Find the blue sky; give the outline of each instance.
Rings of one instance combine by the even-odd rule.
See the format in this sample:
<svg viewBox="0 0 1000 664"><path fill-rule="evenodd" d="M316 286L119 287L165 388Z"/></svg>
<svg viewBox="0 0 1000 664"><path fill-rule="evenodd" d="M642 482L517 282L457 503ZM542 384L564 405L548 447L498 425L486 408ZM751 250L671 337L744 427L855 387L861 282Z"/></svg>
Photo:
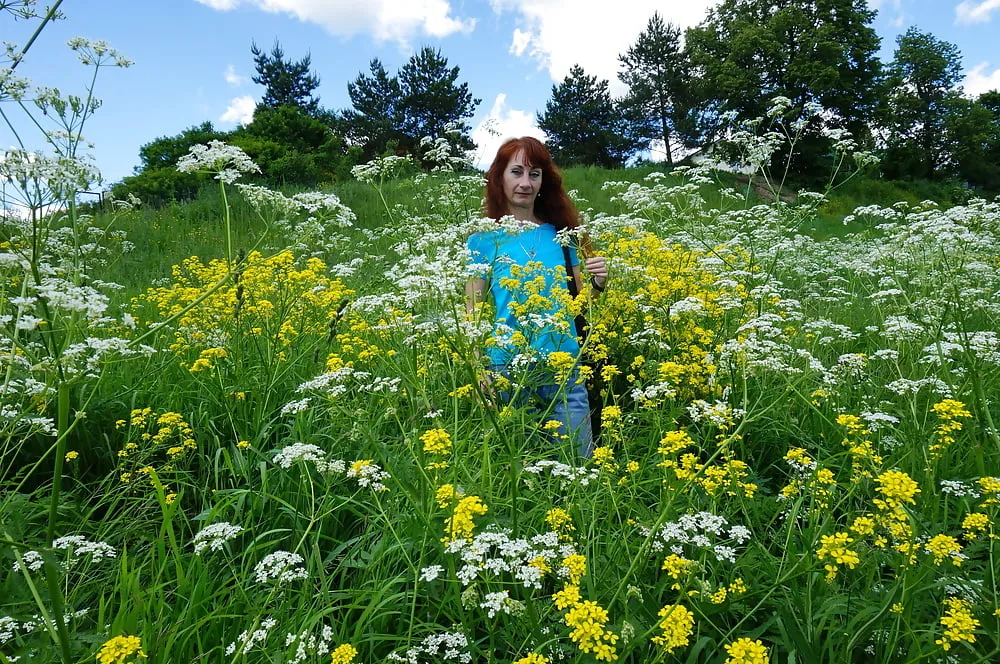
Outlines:
<svg viewBox="0 0 1000 664"><path fill-rule="evenodd" d="M318 93L325 108L349 108L347 85L377 56L392 73L418 48L428 45L439 48L451 65L458 65L473 95L482 99L472 123L484 158L495 150L496 141L479 127L490 116L505 136L539 132L533 125L536 111L543 110L554 82L560 81L575 62L590 73L615 82L616 56L631 44L655 9L682 28L701 22L713 0L621 0L599 3L588 0L65 0L61 8L68 18L47 27L17 72L37 83L81 94L85 71L64 43L74 35L105 40L136 63L128 69L103 69L95 87L103 105L84 131L107 183L133 173L140 145L207 120L226 130L246 116L263 89L248 80L253 72L250 41L268 49L279 40L287 56L297 59L310 52L314 71L322 78ZM882 59L891 60L896 36L914 25L958 46L962 53L968 94L1000 87L1000 51L996 44L1000 28L1000 0L868 0L879 13L874 25L882 40ZM0 16L0 39L23 43L29 36L28 25ZM0 150L14 143L8 128L0 128Z"/></svg>

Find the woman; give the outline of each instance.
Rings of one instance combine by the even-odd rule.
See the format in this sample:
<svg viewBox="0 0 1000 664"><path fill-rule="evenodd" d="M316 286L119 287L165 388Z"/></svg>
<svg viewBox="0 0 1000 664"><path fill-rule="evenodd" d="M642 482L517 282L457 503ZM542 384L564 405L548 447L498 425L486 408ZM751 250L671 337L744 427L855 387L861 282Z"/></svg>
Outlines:
<svg viewBox="0 0 1000 664"><path fill-rule="evenodd" d="M558 434L573 439L581 456L589 457L593 447L587 391L575 364L581 352L572 315L566 309L570 271L578 293L582 291L581 267L575 250L566 250L556 240L557 231L579 227L578 213L563 188L562 177L545 146L533 137L509 139L500 148L487 174L484 213L496 221L508 215L521 222L521 229L498 228L494 231L473 234L468 241L472 263L488 266L481 277L470 280L466 288L468 311L473 313L477 304L490 296L497 310L493 338L496 342L487 349L492 372L534 381L519 388L536 394L551 419L559 423ZM605 258L590 255L583 264L595 292L603 292L608 273ZM583 239L584 254L588 255L589 244Z"/></svg>

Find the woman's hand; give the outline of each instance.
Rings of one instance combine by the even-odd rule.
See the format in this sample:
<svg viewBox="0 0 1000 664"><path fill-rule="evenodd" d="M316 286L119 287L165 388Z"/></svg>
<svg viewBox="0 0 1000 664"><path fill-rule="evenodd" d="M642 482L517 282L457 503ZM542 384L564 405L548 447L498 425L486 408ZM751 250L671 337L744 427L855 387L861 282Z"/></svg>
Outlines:
<svg viewBox="0 0 1000 664"><path fill-rule="evenodd" d="M584 266L586 270L591 276L591 284L596 291L604 291L608 276L608 270L606 258L602 256L593 256L585 259Z"/></svg>

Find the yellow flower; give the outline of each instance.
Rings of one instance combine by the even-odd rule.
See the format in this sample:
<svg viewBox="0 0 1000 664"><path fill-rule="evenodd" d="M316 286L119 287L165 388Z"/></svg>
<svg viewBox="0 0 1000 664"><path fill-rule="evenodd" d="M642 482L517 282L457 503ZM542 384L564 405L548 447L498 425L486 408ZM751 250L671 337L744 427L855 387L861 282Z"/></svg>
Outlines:
<svg viewBox="0 0 1000 664"><path fill-rule="evenodd" d="M731 644L727 644L725 648L729 656L726 660L725 664L769 664L769 659L767 649L760 640L753 640L743 637Z"/></svg>
<svg viewBox="0 0 1000 664"><path fill-rule="evenodd" d="M664 559L661 569L667 571L668 575L675 579L680 579L681 575L686 575L694 568L695 562L672 553Z"/></svg>
<svg viewBox="0 0 1000 664"><path fill-rule="evenodd" d="M435 491L435 499L441 509L445 509L454 502L458 495L453 484L444 484Z"/></svg>
<svg viewBox="0 0 1000 664"><path fill-rule="evenodd" d="M460 499L453 511L452 516L447 519L445 526L446 535L442 540L445 544L461 539L471 541L474 528L473 517L486 514L488 509L478 496L467 496Z"/></svg>
<svg viewBox="0 0 1000 664"><path fill-rule="evenodd" d="M950 557L953 564L957 566L961 565L963 557L961 553L961 547L955 538L944 534L939 534L930 539L925 545L925 550L933 556L935 565L939 565L943 561L945 557Z"/></svg>
<svg viewBox="0 0 1000 664"><path fill-rule="evenodd" d="M350 644L342 644L333 650L331 654L331 664L352 664L354 661L358 653L356 649Z"/></svg>
<svg viewBox="0 0 1000 664"><path fill-rule="evenodd" d="M78 458L80 454L76 451L68 451L65 456L65 461L70 462Z"/></svg>
<svg viewBox="0 0 1000 664"><path fill-rule="evenodd" d="M552 531L559 533L561 539L572 539L570 533L576 530L569 512L562 508L552 508L546 513L545 520Z"/></svg>
<svg viewBox="0 0 1000 664"><path fill-rule="evenodd" d="M168 493L165 497L165 503L169 505L174 503L176 501L177 495L176 493Z"/></svg>
<svg viewBox="0 0 1000 664"><path fill-rule="evenodd" d="M884 500L875 499L876 505L884 509L893 509L906 504L915 504L914 495L920 492L916 482L905 473L901 471L887 471L877 477L875 482L879 485L876 491L884 496Z"/></svg>
<svg viewBox="0 0 1000 664"><path fill-rule="evenodd" d="M662 633L653 637L651 642L664 648L667 653L671 653L677 648L688 645L690 641L690 636L693 630L694 620L692 612L682 605L664 606L657 615L661 618L658 626Z"/></svg>
<svg viewBox="0 0 1000 664"><path fill-rule="evenodd" d="M854 541L847 532L839 532L832 535L821 536L821 545L817 552L817 556L820 561L828 559L834 561L824 566L827 571L826 579L829 583L835 578L840 565L846 565L852 569L860 562L858 554L846 546Z"/></svg>
<svg viewBox="0 0 1000 664"><path fill-rule="evenodd" d="M246 449L250 447L250 443L246 440L242 440L237 442L237 447L240 449Z"/></svg>
<svg viewBox="0 0 1000 664"><path fill-rule="evenodd" d="M97 661L101 664L124 664L126 660L131 657L143 658L147 657L141 647L141 640L135 636L117 636L110 639L103 644L96 656Z"/></svg>
<svg viewBox="0 0 1000 664"><path fill-rule="evenodd" d="M562 610L579 602L581 598L578 585L565 584L562 590L553 595L553 600L558 610Z"/></svg>
<svg viewBox="0 0 1000 664"><path fill-rule="evenodd" d="M943 637L935 640L936 644L940 645L944 651L950 650L952 643L963 641L970 643L975 643L975 630L981 623L971 614L971 604L963 599L953 597L945 599L944 604L947 608L944 616L940 617L940 625L945 628Z"/></svg>
<svg viewBox="0 0 1000 664"><path fill-rule="evenodd" d="M443 429L430 429L420 436L420 439L423 444L423 450L426 454L442 456L450 454L452 446L452 441L447 431Z"/></svg>
<svg viewBox="0 0 1000 664"><path fill-rule="evenodd" d="M973 539L979 533L986 531L991 524L989 517L985 514L976 512L967 514L962 523L962 528L966 531L964 536L968 539Z"/></svg>
<svg viewBox="0 0 1000 664"><path fill-rule="evenodd" d="M684 431L669 431L659 443L658 454L666 456L671 455L694 444L694 440Z"/></svg>
<svg viewBox="0 0 1000 664"><path fill-rule="evenodd" d="M593 450L592 459L596 466L600 467L606 464L613 463L614 459L614 452L610 447L604 446L600 446Z"/></svg>
<svg viewBox="0 0 1000 664"><path fill-rule="evenodd" d="M582 577L586 574L586 559L583 555L577 554L572 554L562 559L562 567L567 570L571 585L577 585Z"/></svg>
<svg viewBox="0 0 1000 664"><path fill-rule="evenodd" d="M549 659L539 654L532 653L515 661L513 664L549 664Z"/></svg>

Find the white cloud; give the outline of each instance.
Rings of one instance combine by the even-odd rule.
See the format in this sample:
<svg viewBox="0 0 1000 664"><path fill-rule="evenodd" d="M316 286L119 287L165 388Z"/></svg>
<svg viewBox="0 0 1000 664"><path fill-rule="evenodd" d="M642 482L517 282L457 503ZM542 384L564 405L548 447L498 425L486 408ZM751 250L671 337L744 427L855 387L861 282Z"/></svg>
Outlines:
<svg viewBox="0 0 1000 664"><path fill-rule="evenodd" d="M241 76L236 73L234 65L229 64L224 75L227 83L232 86L238 87L248 82L248 78Z"/></svg>
<svg viewBox="0 0 1000 664"><path fill-rule="evenodd" d="M219 118L219 122L226 122L237 123L245 125L249 124L253 119L256 103L252 96L247 95L235 98L231 100L227 109L223 115Z"/></svg>
<svg viewBox="0 0 1000 664"><path fill-rule="evenodd" d="M963 85L964 92L967 97L974 98L985 92L993 90L1000 90L1000 68L995 69L991 72L986 71L989 65L989 62L982 62L967 72Z"/></svg>
<svg viewBox="0 0 1000 664"><path fill-rule="evenodd" d="M705 18L708 8L717 4L717 0L689 0L683 3L665 3L661 0L631 0L604 6L604 11L595 11L584 7L580 0L490 0L494 13L513 12L519 15L520 26L515 30L509 51L517 55L526 54L537 61L540 68L546 68L553 81L561 82L575 63L581 65L587 74L610 81L613 95L621 95L625 89L617 80L618 58L636 39L655 11L659 11L665 22L673 22L682 29L698 24Z"/></svg>
<svg viewBox="0 0 1000 664"><path fill-rule="evenodd" d="M958 24L968 24L989 22L991 18L990 14L1000 8L1000 0L983 0L977 3L965 0L956 6L955 13L956 17L955 22Z"/></svg>
<svg viewBox="0 0 1000 664"><path fill-rule="evenodd" d="M318 24L333 34L347 37L362 33L370 34L377 42L393 41L406 45L409 38L418 35L440 38L456 32L471 32L475 26L475 20L452 17L452 8L449 0L370 0L363 2L350 2L323 0L196 0L201 3L218 10L227 11L242 5L253 7L271 13L287 14L305 22Z"/></svg>
<svg viewBox="0 0 1000 664"><path fill-rule="evenodd" d="M472 131L471 136L477 145L476 155L474 161L476 166L485 170L491 164L500 145L508 138L526 136L532 136L544 141L546 137L543 131L537 126L534 113L510 108L506 105L506 94L500 93L496 98L487 117Z"/></svg>

